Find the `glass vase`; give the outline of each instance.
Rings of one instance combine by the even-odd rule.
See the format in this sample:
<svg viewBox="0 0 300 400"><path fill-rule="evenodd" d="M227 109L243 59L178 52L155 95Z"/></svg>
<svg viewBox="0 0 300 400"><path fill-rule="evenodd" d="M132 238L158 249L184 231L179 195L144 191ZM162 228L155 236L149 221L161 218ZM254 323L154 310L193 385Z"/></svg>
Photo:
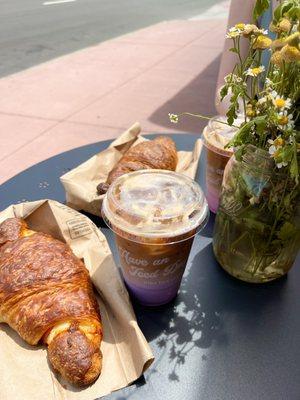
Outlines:
<svg viewBox="0 0 300 400"><path fill-rule="evenodd" d="M300 223L299 184L290 178L287 168L278 169L273 160L267 152L252 145L246 145L242 154L235 154L230 160L225 170L219 209L216 217L213 244L214 253L221 266L232 276L245 281L259 283L274 280L286 274L293 265L300 246Z"/></svg>

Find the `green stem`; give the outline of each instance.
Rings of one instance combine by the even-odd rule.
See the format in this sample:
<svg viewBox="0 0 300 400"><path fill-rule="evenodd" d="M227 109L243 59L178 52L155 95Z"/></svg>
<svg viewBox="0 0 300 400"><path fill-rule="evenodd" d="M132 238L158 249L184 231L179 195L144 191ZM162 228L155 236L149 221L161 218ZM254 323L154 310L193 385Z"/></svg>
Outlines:
<svg viewBox="0 0 300 400"><path fill-rule="evenodd" d="M194 117L203 119L208 120L210 120L214 117L210 117L204 116L200 114L196 114L188 112L184 112L179 114L178 113L178 117L185 115L193 116ZM231 125L224 121L223 121L216 119L215 121L225 125L234 127L239 129L240 127L236 125Z"/></svg>
<svg viewBox="0 0 300 400"><path fill-rule="evenodd" d="M233 252L234 248L245 236L249 235L250 234L246 231L245 230L241 236L240 236L232 243L230 247L231 247L231 252Z"/></svg>
<svg viewBox="0 0 300 400"><path fill-rule="evenodd" d="M246 103L245 96L242 97L244 112L244 120L245 124L247 122L246 107Z"/></svg>
<svg viewBox="0 0 300 400"><path fill-rule="evenodd" d="M237 52L240 64L240 74L242 77L243 71L243 63L240 52L240 37L238 37L237 44Z"/></svg>
<svg viewBox="0 0 300 400"><path fill-rule="evenodd" d="M273 238L274 233L283 210L282 209L282 205L284 198L285 193L288 179L286 179L285 184L280 201L279 205L277 205L276 216L276 217L273 224L266 247L266 249L268 248Z"/></svg>

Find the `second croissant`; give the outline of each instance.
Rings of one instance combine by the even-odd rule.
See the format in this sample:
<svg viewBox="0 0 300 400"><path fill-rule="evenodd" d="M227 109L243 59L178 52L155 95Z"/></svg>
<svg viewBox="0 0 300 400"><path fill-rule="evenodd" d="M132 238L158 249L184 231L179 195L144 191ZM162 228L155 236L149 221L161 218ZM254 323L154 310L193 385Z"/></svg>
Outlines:
<svg viewBox="0 0 300 400"><path fill-rule="evenodd" d="M175 143L171 138L164 136L160 136L152 140L146 141L138 144L129 149L110 172L106 181L101 183L97 187L98 194L102 194L106 193L111 183L121 176L127 173L139 170L148 169L161 169L175 171L178 160L177 152Z"/></svg>

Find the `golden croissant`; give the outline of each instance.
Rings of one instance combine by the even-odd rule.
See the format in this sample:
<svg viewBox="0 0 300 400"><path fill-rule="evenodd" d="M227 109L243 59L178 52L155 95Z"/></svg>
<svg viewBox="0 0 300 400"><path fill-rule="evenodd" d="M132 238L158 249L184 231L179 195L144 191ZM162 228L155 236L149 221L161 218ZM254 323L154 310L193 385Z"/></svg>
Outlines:
<svg viewBox="0 0 300 400"><path fill-rule="evenodd" d="M16 218L9 218L0 225L0 322L6 323L20 335L30 345L41 343L48 345L48 358L55 371L59 372L68 381L77 385L86 385L92 383L100 375L102 364L102 355L100 349L102 337L102 328L100 315L89 274L82 261L75 256L68 245L44 233L30 230L24 220Z"/></svg>
<svg viewBox="0 0 300 400"><path fill-rule="evenodd" d="M175 171L178 160L175 142L171 138L164 136L160 136L152 140L146 141L138 144L129 149L110 172L105 183L100 183L97 187L98 194L104 194L108 189L110 184L120 176L130 172L146 169L162 169Z"/></svg>

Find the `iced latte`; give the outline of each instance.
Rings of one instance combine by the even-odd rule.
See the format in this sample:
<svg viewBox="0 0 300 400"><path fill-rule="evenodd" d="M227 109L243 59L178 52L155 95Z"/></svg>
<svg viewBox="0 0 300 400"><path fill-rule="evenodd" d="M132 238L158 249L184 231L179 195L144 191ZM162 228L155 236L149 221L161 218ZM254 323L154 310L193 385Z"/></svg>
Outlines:
<svg viewBox="0 0 300 400"><path fill-rule="evenodd" d="M226 146L236 133L237 128L229 126L219 121L227 122L226 118L222 116L218 116L211 119L208 125L203 132L204 143L206 147L207 151L206 176L206 196L210 210L216 214L218 207L224 171L226 165L233 153L232 149L226 147ZM240 124L243 120L237 119L234 124Z"/></svg>
<svg viewBox="0 0 300 400"><path fill-rule="evenodd" d="M103 202L102 214L109 227L114 231L124 279L132 295L145 305L155 306L167 303L175 297L178 291L188 258L195 234L205 226L208 216L208 207L204 196L198 184L189 178L183 175L168 171L156 170L144 170L135 172L122 176L112 184Z"/></svg>

